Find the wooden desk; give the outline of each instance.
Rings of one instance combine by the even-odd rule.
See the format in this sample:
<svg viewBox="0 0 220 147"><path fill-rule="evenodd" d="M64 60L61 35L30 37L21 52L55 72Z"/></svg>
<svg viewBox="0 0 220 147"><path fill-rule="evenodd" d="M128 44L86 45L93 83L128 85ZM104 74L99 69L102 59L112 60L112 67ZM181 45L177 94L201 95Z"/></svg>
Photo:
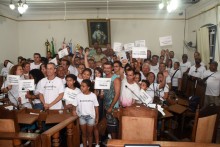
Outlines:
<svg viewBox="0 0 220 147"><path fill-rule="evenodd" d="M17 116L19 125L20 124L27 124L31 125L32 124L36 121L38 120L39 115L28 114L24 113L18 113Z"/></svg>
<svg viewBox="0 0 220 147"><path fill-rule="evenodd" d="M220 144L203 143L187 142L180 142L164 141L137 141L121 140L108 140L107 147L124 147L124 144L160 144L161 146L162 147L220 147Z"/></svg>
<svg viewBox="0 0 220 147"><path fill-rule="evenodd" d="M72 116L72 114L48 114L46 120L46 124L59 123L68 118Z"/></svg>
<svg viewBox="0 0 220 147"><path fill-rule="evenodd" d="M175 104L173 105L172 105L168 107L169 111L179 114L181 114L187 110L187 107L181 106L183 105Z"/></svg>
<svg viewBox="0 0 220 147"><path fill-rule="evenodd" d="M0 132L0 139L5 140L19 139L20 140L30 140L31 142L31 146L34 147L41 147L41 144L40 135L35 133L26 133L22 132L16 133L11 132L13 133L5 132Z"/></svg>

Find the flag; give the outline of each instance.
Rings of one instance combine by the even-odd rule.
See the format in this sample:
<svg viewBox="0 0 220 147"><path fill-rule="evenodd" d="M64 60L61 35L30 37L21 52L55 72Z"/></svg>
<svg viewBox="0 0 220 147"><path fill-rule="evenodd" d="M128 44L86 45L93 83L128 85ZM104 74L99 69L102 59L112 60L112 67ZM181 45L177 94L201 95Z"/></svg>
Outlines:
<svg viewBox="0 0 220 147"><path fill-rule="evenodd" d="M51 50L52 56L53 58L55 55L54 43L54 39L52 38L51 44L51 48L52 52Z"/></svg>

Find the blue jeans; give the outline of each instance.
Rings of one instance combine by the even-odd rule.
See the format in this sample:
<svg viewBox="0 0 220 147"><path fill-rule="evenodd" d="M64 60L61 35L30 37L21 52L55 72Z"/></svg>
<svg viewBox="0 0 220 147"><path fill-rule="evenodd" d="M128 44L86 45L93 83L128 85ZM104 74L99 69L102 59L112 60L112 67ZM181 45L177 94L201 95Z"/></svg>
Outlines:
<svg viewBox="0 0 220 147"><path fill-rule="evenodd" d="M89 115L82 115L82 117L81 115L79 119L80 125L85 125L86 124L90 126L94 126L95 124L95 119L93 118Z"/></svg>

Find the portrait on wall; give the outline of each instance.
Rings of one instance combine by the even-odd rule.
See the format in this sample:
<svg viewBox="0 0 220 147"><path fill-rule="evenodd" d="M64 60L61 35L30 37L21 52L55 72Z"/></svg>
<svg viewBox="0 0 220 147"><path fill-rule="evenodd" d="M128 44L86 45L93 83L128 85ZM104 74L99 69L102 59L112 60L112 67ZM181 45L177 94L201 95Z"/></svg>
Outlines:
<svg viewBox="0 0 220 147"><path fill-rule="evenodd" d="M102 19L90 19L88 20L87 21L88 32L89 42L89 46L92 47L93 47L94 42L98 42L100 47L106 47L107 42L108 43L111 43L110 26L110 20Z"/></svg>

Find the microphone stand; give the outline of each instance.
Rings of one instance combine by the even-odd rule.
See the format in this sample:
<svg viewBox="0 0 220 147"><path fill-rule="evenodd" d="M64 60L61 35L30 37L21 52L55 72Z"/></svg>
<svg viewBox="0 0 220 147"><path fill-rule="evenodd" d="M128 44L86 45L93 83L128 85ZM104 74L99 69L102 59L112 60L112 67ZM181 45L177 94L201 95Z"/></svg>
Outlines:
<svg viewBox="0 0 220 147"><path fill-rule="evenodd" d="M142 104L146 105L140 97L135 94L133 90L132 90L126 85L125 84L125 88L130 89L128 90L132 92L132 94L133 94L137 97L140 102L141 100L141 104Z"/></svg>

